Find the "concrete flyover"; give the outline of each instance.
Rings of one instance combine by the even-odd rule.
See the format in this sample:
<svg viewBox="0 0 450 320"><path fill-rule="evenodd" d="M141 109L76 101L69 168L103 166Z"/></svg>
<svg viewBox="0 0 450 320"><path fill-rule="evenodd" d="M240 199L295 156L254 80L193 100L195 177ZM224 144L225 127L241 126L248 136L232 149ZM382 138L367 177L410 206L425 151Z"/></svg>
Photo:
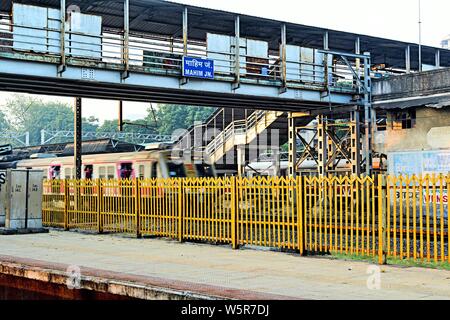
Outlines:
<svg viewBox="0 0 450 320"><path fill-rule="evenodd" d="M222 299L265 300L288 299L367 299L450 299L450 271L388 266L381 267L381 289L371 291L367 285L373 265L362 262L307 257L264 250L245 250L233 251L228 247L183 243L158 239L139 239L108 235L93 235L52 230L49 234L2 237L0 249L0 281L4 276L25 278L31 281L40 281L41 285L33 285L39 289L45 284L55 284L60 286L58 294L66 298L74 298L64 288L70 275L68 267L78 267L81 275L80 289L129 298L148 299Z"/></svg>
<svg viewBox="0 0 450 320"><path fill-rule="evenodd" d="M440 108L450 104L450 68L446 68L418 73L413 73L396 76L380 80L376 80L372 82L373 104L374 108L379 109L403 109L422 106Z"/></svg>

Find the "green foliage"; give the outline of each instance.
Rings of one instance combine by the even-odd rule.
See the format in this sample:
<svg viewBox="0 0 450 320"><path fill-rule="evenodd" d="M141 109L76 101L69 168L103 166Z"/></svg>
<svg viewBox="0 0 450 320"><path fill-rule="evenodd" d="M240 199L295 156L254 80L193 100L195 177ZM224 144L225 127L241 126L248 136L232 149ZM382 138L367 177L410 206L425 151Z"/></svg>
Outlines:
<svg viewBox="0 0 450 320"><path fill-rule="evenodd" d="M193 125L197 121L203 122L205 120L215 111L215 108L200 107L194 106L173 105L169 104L161 104L156 111L157 124L159 133L163 134L170 135L177 129L187 129ZM146 119L150 122L153 122L153 117L149 108L149 113Z"/></svg>
<svg viewBox="0 0 450 320"><path fill-rule="evenodd" d="M25 95L16 95L7 101L2 111L0 111L0 130L6 128L20 132L30 132L30 145L40 145L41 130L52 131L56 130L65 131L73 131L74 127L74 115L72 106L69 104L53 101L48 102L36 97ZM158 133L167 135L171 135L176 129L187 129L193 125L196 121L203 121L209 117L216 109L212 108L163 104L158 107L155 112L149 108L147 115L142 119L134 121L124 120L123 128L125 132L142 133ZM99 132L118 132L118 120L106 120L103 124L99 125L99 119L92 117L87 118L83 118L83 131L88 132L96 131ZM68 141L66 138L59 138L51 141L51 143L56 143Z"/></svg>
<svg viewBox="0 0 450 320"><path fill-rule="evenodd" d="M70 131L74 129L74 113L71 105L59 102L46 102L39 98L25 95L16 95L6 102L4 109L10 116L11 129L20 132L30 132L30 145L36 145L40 144L41 130L59 130ZM98 126L98 119L91 117L87 119L83 118L83 130L88 131L95 131ZM54 139L52 143L62 142L62 139Z"/></svg>
<svg viewBox="0 0 450 320"><path fill-rule="evenodd" d="M6 103L5 109L10 116L10 120L13 128L17 131L30 133L30 144L40 144L40 133L42 129L49 130L68 130L68 128L73 128L73 112L70 106L59 102L45 102L38 98L24 95L16 95Z"/></svg>

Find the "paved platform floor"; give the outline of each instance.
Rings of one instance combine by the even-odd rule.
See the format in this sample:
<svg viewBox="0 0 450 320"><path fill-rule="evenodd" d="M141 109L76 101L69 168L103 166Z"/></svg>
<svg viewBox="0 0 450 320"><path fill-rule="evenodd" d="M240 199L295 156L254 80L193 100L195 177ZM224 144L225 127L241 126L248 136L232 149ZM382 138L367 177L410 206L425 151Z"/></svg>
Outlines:
<svg viewBox="0 0 450 320"><path fill-rule="evenodd" d="M381 266L381 290L370 290L367 285L369 264L361 262L323 259L269 251L249 250L233 250L228 246L217 246L206 244L181 243L163 239L135 239L112 235L90 235L72 232L52 231L48 234L0 236L0 255L39 260L48 263L75 265L81 268L89 268L144 277L155 277L172 281L180 281L229 289L246 290L263 294L305 299L450 299L450 271L389 266Z"/></svg>

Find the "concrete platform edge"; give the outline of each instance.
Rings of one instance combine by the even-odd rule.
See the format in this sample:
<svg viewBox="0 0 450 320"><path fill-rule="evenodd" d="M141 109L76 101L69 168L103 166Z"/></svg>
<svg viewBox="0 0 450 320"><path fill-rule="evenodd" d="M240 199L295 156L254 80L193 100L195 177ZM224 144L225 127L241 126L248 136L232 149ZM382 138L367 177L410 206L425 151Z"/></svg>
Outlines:
<svg viewBox="0 0 450 320"><path fill-rule="evenodd" d="M143 276L114 272L84 267L80 266L81 276L81 280L79 289L91 290L145 300L298 300L297 298L222 287L194 283L147 276ZM0 255L0 274L2 274L66 286L69 280L70 275L67 271L69 265L16 257Z"/></svg>

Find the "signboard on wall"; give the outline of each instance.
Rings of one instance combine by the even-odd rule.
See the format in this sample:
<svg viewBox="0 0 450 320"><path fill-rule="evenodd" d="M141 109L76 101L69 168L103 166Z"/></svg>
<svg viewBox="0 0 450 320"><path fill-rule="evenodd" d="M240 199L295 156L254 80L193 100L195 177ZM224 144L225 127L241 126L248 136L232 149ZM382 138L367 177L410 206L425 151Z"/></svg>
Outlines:
<svg viewBox="0 0 450 320"><path fill-rule="evenodd" d="M450 173L450 150L437 150L433 151L426 151L404 152L393 152L388 155L389 173L395 175L411 175L442 174L446 175Z"/></svg>
<svg viewBox="0 0 450 320"><path fill-rule="evenodd" d="M433 151L397 152L392 153L388 155L389 174L397 176L402 175L410 176L414 175L418 176L435 175L441 174L447 176L450 172L450 150L436 150ZM416 195L413 194L413 182L410 183L409 188L397 189L395 195L391 193L392 205L400 199L404 201L409 198L411 204L415 198L417 205L417 214L419 214L421 205L423 214L426 214L427 207L432 213L433 205L437 205L437 216L439 219L442 213L444 217L448 217L448 187L444 178L442 186L437 183L434 189L431 182L429 187L425 186L416 188ZM405 182L402 187L406 187ZM396 186L400 187L400 183Z"/></svg>

